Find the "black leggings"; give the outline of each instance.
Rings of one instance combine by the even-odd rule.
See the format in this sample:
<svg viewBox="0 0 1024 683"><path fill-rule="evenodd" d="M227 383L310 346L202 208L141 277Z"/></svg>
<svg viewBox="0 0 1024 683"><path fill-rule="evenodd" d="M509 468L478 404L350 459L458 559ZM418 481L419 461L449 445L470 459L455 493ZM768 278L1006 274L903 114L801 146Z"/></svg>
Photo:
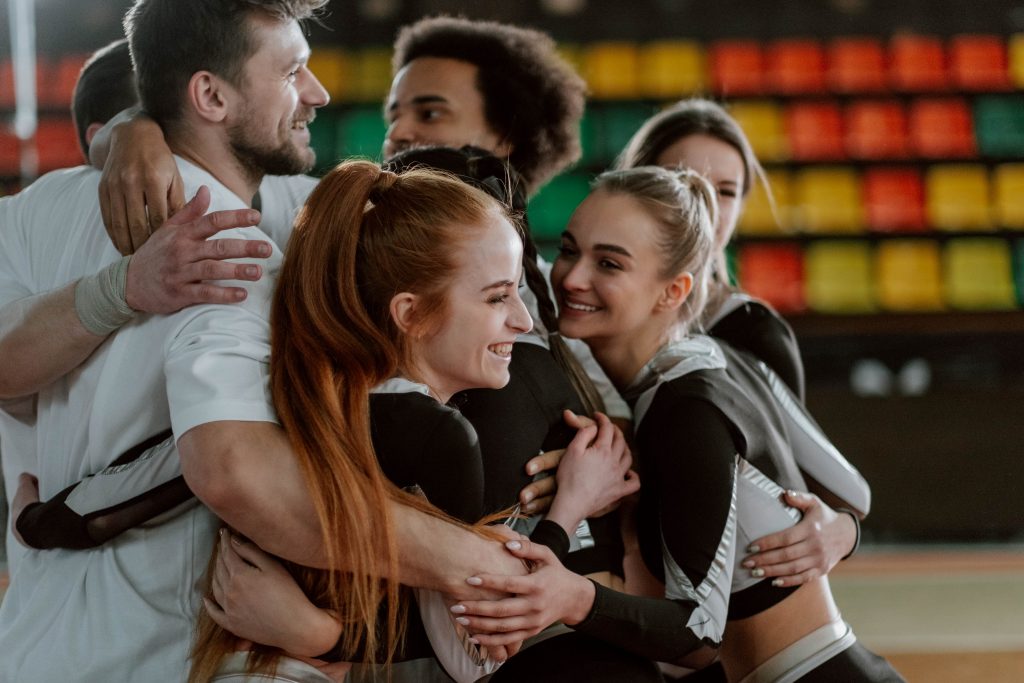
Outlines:
<svg viewBox="0 0 1024 683"><path fill-rule="evenodd" d="M570 683L575 681L590 683L663 683L663 678L657 666L650 661L580 633L573 632L555 636L523 650L507 661L490 679L490 683Z"/></svg>
<svg viewBox="0 0 1024 683"><path fill-rule="evenodd" d="M797 683L905 683L905 679L883 658L873 653L858 642L824 662L812 671L798 679Z"/></svg>

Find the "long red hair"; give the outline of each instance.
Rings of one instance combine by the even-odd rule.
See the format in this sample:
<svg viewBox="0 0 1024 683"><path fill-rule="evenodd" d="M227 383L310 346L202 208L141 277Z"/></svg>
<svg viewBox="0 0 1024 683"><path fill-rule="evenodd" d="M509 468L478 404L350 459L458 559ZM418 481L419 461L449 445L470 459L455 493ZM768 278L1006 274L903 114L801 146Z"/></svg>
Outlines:
<svg viewBox="0 0 1024 683"><path fill-rule="evenodd" d="M389 508L395 501L461 525L434 507L392 485L382 473L370 441L369 390L403 369L408 352L406 340L390 316L390 301L399 291L419 294L418 324L428 331L444 314L446 288L456 268L458 247L475 226L504 211L494 199L449 175L417 169L396 175L368 162L354 161L338 165L321 180L297 218L276 289L271 316L271 387L275 407L303 473L323 531L323 543L328 564L346 571L324 571L288 564L290 571L314 603L336 611L344 626L341 647L345 659L362 649L368 661L383 644L388 662L401 636L402 602L399 597L397 550ZM202 612L190 681L206 681L216 670L222 657L235 649L236 640ZM253 670L272 667L281 652L257 645L248 663ZM384 623L377 623L381 600L387 605ZM480 524L468 528L489 536Z"/></svg>

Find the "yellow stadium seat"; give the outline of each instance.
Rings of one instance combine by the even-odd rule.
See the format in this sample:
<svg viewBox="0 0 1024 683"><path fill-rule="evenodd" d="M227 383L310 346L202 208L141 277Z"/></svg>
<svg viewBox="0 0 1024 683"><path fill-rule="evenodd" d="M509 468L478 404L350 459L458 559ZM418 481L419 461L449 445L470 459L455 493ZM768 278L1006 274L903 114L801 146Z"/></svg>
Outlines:
<svg viewBox="0 0 1024 683"><path fill-rule="evenodd" d="M1010 36L1008 47L1008 63L1010 79L1013 85L1019 89L1024 88L1024 33L1018 33Z"/></svg>
<svg viewBox="0 0 1024 683"><path fill-rule="evenodd" d="M996 167L993 176L993 186L995 197L996 222L1000 227L1020 230L1024 229L1024 163L1013 163L1011 164L1001 164Z"/></svg>
<svg viewBox="0 0 1024 683"><path fill-rule="evenodd" d="M946 300L951 308L969 310L999 310L1016 308L1016 300L1011 251L1006 241L996 238L972 238L951 239L947 244L944 253L944 267Z"/></svg>
<svg viewBox="0 0 1024 683"><path fill-rule="evenodd" d="M955 164L951 165L939 165L929 168L926 175L926 208L929 222L934 228L953 231L966 230L989 230L992 226L989 204L990 198L988 172L984 165L977 164Z"/></svg>
<svg viewBox="0 0 1024 683"><path fill-rule="evenodd" d="M761 161L781 161L789 158L788 140L785 127L783 112L779 105L771 101L763 100L750 100L733 103L728 110L747 136L756 155Z"/></svg>
<svg viewBox="0 0 1024 683"><path fill-rule="evenodd" d="M743 235L768 235L792 233L794 231L790 217L790 206L792 199L791 177L786 171L772 170L766 173L775 207L774 213L765 189L760 183L756 183L747 197L736 231Z"/></svg>
<svg viewBox="0 0 1024 683"><path fill-rule="evenodd" d="M869 243L858 241L819 241L811 244L805 248L805 294L808 307L814 311L837 314L871 312L874 308L872 261Z"/></svg>
<svg viewBox="0 0 1024 683"><path fill-rule="evenodd" d="M587 47L584 52L584 75L593 97L600 99L624 99L635 98L640 95L639 80L639 61L638 50L634 44L623 42L597 42Z"/></svg>
<svg viewBox="0 0 1024 683"><path fill-rule="evenodd" d="M648 43L641 48L639 54L639 84L641 95L652 98L673 99L705 92L707 88L707 70L705 54L702 46L696 41L659 41Z"/></svg>
<svg viewBox="0 0 1024 683"><path fill-rule="evenodd" d="M885 240L877 246L875 263L877 300L882 309L892 311L935 311L944 309L939 244L929 240Z"/></svg>
<svg viewBox="0 0 1024 683"><path fill-rule="evenodd" d="M585 67L584 49L578 44L574 43L559 43L557 46L557 53L570 64L576 72L582 75Z"/></svg>
<svg viewBox="0 0 1024 683"><path fill-rule="evenodd" d="M352 67L346 51L338 48L318 47L312 53L310 57L308 67L328 92L332 100L340 101L348 97L352 79Z"/></svg>
<svg viewBox="0 0 1024 683"><path fill-rule="evenodd" d="M353 70L353 81L351 91L351 95L354 100L360 102L382 102L389 92L392 78L391 65L392 52L390 48L377 47L364 49L352 54Z"/></svg>
<svg viewBox="0 0 1024 683"><path fill-rule="evenodd" d="M864 232L864 220L861 199L861 183L856 171L848 168L812 167L799 171L796 176L795 186L794 219L803 230L813 233L836 233L847 234Z"/></svg>

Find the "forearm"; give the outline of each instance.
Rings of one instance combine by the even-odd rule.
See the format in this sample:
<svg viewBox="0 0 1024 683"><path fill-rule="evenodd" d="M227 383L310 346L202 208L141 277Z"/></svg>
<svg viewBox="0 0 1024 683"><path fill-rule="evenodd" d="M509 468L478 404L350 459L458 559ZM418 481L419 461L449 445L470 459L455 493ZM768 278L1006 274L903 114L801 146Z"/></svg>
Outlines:
<svg viewBox="0 0 1024 683"><path fill-rule="evenodd" d="M61 289L12 302L0 310L0 356L5 360L0 367L0 399L8 399L33 394L81 365L107 337L89 333L75 310L75 282Z"/></svg>
<svg viewBox="0 0 1024 683"><path fill-rule="evenodd" d="M186 480L199 498L227 523L268 552L291 561L313 567L326 567L327 559L322 547L322 531L303 476L293 455L283 429L270 423L213 423L194 428L179 438L178 445ZM465 583L465 579L481 572L512 574L525 574L523 564L506 553L500 543L487 540L469 531L412 509L397 502L391 502L391 516L400 559L398 580L408 585L438 590L456 597L479 596L479 591ZM380 574L386 573L383 553L380 558Z"/></svg>

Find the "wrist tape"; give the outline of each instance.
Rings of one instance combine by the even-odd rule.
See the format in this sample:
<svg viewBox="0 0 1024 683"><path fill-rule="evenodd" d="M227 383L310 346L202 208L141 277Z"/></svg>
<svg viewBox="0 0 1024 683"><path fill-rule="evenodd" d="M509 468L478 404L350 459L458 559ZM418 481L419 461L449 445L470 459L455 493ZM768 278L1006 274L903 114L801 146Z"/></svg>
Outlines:
<svg viewBox="0 0 1024 683"><path fill-rule="evenodd" d="M80 279L75 288L75 310L82 324L89 332L98 336L107 336L131 320L136 312L127 304L125 295L127 274L131 256L125 256L97 273Z"/></svg>

